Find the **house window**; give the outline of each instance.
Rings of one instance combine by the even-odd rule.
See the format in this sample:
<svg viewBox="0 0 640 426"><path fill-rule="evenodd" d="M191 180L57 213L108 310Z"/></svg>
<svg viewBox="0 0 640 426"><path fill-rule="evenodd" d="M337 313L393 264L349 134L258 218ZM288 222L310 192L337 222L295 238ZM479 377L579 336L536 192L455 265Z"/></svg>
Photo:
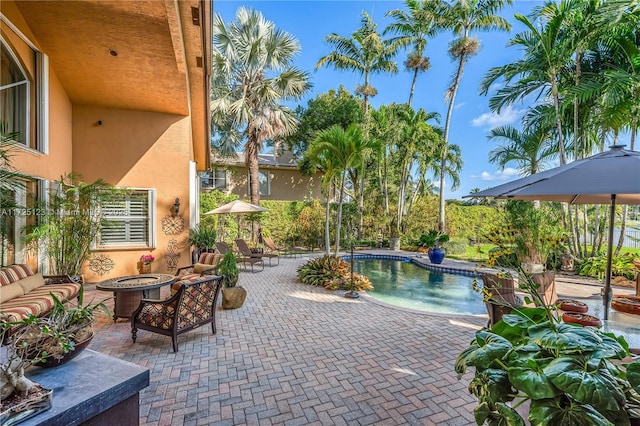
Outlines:
<svg viewBox="0 0 640 426"><path fill-rule="evenodd" d="M269 173L264 171L258 171L259 191L260 195L270 195L270 182ZM250 196L251 193L251 179L250 175L248 180L249 186L248 192Z"/></svg>
<svg viewBox="0 0 640 426"><path fill-rule="evenodd" d="M201 184L202 188L209 189L215 189L223 191L227 191L228 187L227 171L225 169L217 168L212 169L214 170L201 173Z"/></svg>
<svg viewBox="0 0 640 426"><path fill-rule="evenodd" d="M13 191L5 188L0 190L0 267L14 263L24 263L25 249L23 238L24 227L29 227L36 224L41 210L38 206L42 189L42 180L29 180L24 182L24 186Z"/></svg>
<svg viewBox="0 0 640 426"><path fill-rule="evenodd" d="M100 233L100 240L97 248L106 248L139 247L150 248L155 246L154 224L155 210L155 190L139 190L128 191L117 195L103 205L104 218L105 222Z"/></svg>
<svg viewBox="0 0 640 426"><path fill-rule="evenodd" d="M3 31L0 43L0 132L5 135L12 135L15 140L32 149L48 153L48 68L48 57L37 49L33 43L14 25L5 16L0 13L0 26Z"/></svg>
<svg viewBox="0 0 640 426"><path fill-rule="evenodd" d="M29 104L30 82L26 74L14 55L3 40L1 44L0 69L0 133L5 136L12 135L12 138L19 142L24 143L29 140L28 123L28 110Z"/></svg>

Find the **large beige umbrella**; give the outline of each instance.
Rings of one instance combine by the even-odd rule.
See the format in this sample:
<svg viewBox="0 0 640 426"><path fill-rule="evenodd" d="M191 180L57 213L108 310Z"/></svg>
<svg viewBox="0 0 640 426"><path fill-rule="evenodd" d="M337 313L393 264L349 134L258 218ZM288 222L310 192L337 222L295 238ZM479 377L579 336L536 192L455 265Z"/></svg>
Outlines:
<svg viewBox="0 0 640 426"><path fill-rule="evenodd" d="M623 149L624 145L615 145L611 150L564 165L491 188L465 197L488 197L512 199L541 200L564 202L571 204L610 204L610 210L606 273L605 277L603 301L604 307L604 320L608 319L608 310L611 299L611 271L613 236L616 203L623 204L640 204L640 152Z"/></svg>
<svg viewBox="0 0 640 426"><path fill-rule="evenodd" d="M216 214L232 214L255 213L264 211L268 211L268 209L239 200L235 200L230 202L208 212L204 213L205 215Z"/></svg>
<svg viewBox="0 0 640 426"><path fill-rule="evenodd" d="M205 215L224 214L235 214L237 215L244 214L258 213L270 210L265 208L249 203L239 200L235 200L230 202L208 212L204 213ZM238 215L238 238L240 235L240 220ZM252 223L252 229L253 227L253 221Z"/></svg>

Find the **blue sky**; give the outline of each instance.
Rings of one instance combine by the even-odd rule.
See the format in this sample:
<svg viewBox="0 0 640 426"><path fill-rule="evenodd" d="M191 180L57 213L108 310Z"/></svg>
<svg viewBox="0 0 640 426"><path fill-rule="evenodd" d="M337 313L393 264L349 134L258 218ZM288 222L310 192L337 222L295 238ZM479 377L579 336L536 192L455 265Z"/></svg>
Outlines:
<svg viewBox="0 0 640 426"><path fill-rule="evenodd" d="M342 84L350 91L363 82L363 78L354 73L325 68L314 71L315 65L320 58L330 53L331 49L323 40L330 32L349 37L359 26L362 11L366 10L382 32L390 21L384 16L387 11L397 8L406 9L402 1L239 1L215 0L214 12L220 14L226 23L232 21L238 7L243 6L261 11L264 16L275 23L276 27L291 33L299 40L302 50L296 61L297 67L310 73L313 88L301 103L305 107L308 100ZM457 95L449 140L462 148L464 167L460 175L461 185L455 192L448 187L445 192L446 198L459 198L467 194L474 188L484 189L517 178L515 169L509 168L502 171L488 161L488 152L497 145L487 140L486 136L491 128L508 124L518 126L527 105L519 104L502 111L500 115L492 114L488 106L489 96L479 96L478 91L479 80L492 67L506 64L520 57L520 52L514 47L506 47L508 40L523 27L514 25L510 33L497 32L475 33L481 44L480 52L466 64L460 88ZM447 53L448 44L453 38L453 34L446 32L428 42L426 54L430 59L432 67L418 77L413 102L413 108L423 108L429 112L439 112L443 127L446 114L444 95L456 65L450 59ZM370 82L378 91L378 95L370 100L374 107L394 102L403 103L408 101L412 73L404 70L402 63L407 56L404 52L397 56L399 72L394 76L378 75L371 77ZM514 0L514 5L504 9L500 14L514 24L513 13L528 14L534 6L541 5L541 1Z"/></svg>

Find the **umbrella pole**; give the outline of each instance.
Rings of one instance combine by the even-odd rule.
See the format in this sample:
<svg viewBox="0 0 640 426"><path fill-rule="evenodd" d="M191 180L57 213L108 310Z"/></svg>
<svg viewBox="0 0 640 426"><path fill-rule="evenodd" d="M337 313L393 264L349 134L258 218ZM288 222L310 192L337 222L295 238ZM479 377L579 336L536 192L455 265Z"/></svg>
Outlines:
<svg viewBox="0 0 640 426"><path fill-rule="evenodd" d="M607 260L606 269L603 298L604 310L604 320L608 320L608 316L609 306L612 299L611 278L612 257L613 245L613 235L615 219L616 194L612 194L611 197L610 211L609 226L607 253Z"/></svg>

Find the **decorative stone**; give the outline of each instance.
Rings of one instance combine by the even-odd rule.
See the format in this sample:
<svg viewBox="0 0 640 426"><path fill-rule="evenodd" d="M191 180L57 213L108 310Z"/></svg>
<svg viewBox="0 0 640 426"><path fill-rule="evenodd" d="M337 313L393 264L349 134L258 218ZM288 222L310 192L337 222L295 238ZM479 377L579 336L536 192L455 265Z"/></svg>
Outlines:
<svg viewBox="0 0 640 426"><path fill-rule="evenodd" d="M242 287L238 286L236 287L231 287L222 289L222 305L223 309L236 309L242 307L246 298L247 294L246 290Z"/></svg>

